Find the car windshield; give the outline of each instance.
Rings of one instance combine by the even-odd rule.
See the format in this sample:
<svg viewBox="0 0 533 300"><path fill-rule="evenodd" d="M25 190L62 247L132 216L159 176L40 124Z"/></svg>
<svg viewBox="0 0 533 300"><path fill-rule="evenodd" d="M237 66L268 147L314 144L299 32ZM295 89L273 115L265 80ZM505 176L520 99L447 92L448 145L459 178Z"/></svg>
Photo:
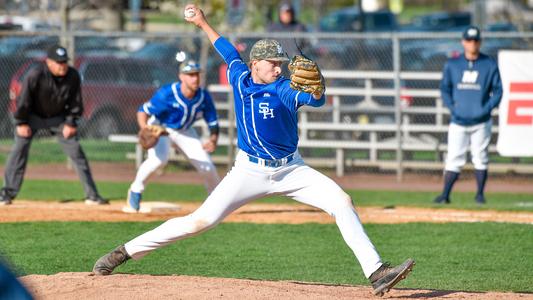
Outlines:
<svg viewBox="0 0 533 300"><path fill-rule="evenodd" d="M177 46L161 43L149 43L142 48L132 54L131 56L136 58L149 59L154 59L162 57L169 57L174 58L179 50Z"/></svg>
<svg viewBox="0 0 533 300"><path fill-rule="evenodd" d="M392 29L390 28L394 28L395 24L393 23L393 19L391 18L389 14L383 13L378 13L371 15L372 17L365 18L365 29L368 31L387 31Z"/></svg>
<svg viewBox="0 0 533 300"><path fill-rule="evenodd" d="M320 22L320 27L321 31L331 32L340 31L349 31L352 27L354 22L359 21L356 15L343 14L339 13L335 13L324 17Z"/></svg>
<svg viewBox="0 0 533 300"><path fill-rule="evenodd" d="M416 17L413 20L413 25L417 27L432 29L443 29L469 25L471 22L471 18L469 14L457 13L459 14L435 14Z"/></svg>
<svg viewBox="0 0 533 300"><path fill-rule="evenodd" d="M27 44L31 41L27 38L15 37L8 37L10 38L5 38L1 40L0 41L0 55L12 55L16 53L22 46Z"/></svg>
<svg viewBox="0 0 533 300"><path fill-rule="evenodd" d="M50 36L32 36L30 37L8 37L0 40L0 55L26 55L28 51L37 50L42 50L47 48L53 44L58 43L58 38Z"/></svg>
<svg viewBox="0 0 533 300"><path fill-rule="evenodd" d="M394 17L390 12L380 12L364 13L364 27L363 24L363 17L358 10L351 10L346 10L332 13L324 17L319 23L321 31L330 32L341 32L352 31L357 32L364 31L379 32L395 30L396 25Z"/></svg>

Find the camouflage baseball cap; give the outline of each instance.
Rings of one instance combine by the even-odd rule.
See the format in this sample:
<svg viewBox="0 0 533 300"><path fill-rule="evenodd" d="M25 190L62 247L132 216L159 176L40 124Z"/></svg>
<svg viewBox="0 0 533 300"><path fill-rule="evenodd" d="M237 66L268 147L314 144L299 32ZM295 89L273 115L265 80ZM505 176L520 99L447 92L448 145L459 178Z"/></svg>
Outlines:
<svg viewBox="0 0 533 300"><path fill-rule="evenodd" d="M262 39L255 43L252 48L250 52L250 60L264 60L285 61L289 61L279 42L275 40L269 39Z"/></svg>

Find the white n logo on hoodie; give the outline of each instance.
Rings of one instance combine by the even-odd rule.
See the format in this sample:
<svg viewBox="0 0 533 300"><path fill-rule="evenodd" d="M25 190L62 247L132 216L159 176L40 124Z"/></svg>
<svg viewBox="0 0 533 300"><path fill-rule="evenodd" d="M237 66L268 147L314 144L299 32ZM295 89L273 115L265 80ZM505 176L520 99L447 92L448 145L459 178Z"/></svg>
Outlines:
<svg viewBox="0 0 533 300"><path fill-rule="evenodd" d="M465 83L476 83L478 76L478 71L471 71L465 70L463 73L462 82Z"/></svg>

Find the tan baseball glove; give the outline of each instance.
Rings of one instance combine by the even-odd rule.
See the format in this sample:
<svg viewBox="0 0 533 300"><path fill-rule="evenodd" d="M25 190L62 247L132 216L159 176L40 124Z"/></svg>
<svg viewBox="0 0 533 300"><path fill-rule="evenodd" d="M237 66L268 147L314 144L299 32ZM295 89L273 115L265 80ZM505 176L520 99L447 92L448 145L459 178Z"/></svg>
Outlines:
<svg viewBox="0 0 533 300"><path fill-rule="evenodd" d="M290 85L292 89L302 91L306 93L317 94L322 94L325 90L325 82L323 77L316 63L310 59L307 58L301 55L295 55L290 61L288 66L290 73Z"/></svg>
<svg viewBox="0 0 533 300"><path fill-rule="evenodd" d="M157 125L148 125L140 130L138 134L139 140L139 144L146 150L151 148L155 146L162 135L168 135L168 133L164 127Z"/></svg>

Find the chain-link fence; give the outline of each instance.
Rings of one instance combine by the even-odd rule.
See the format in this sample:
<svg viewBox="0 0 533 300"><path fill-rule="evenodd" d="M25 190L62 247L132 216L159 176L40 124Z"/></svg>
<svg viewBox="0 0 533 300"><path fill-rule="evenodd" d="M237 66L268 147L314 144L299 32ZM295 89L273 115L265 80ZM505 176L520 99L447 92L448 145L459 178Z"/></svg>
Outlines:
<svg viewBox="0 0 533 300"><path fill-rule="evenodd" d="M373 34L272 33L264 34L227 35L246 61L252 44L260 38L268 37L280 40L291 57L300 51L318 62L325 76L327 85L327 104L319 109L305 108L300 112L300 147L306 161L312 165L336 168L338 176L346 171L391 172L441 172L446 149L446 140L449 112L443 105L438 88L442 68L447 58L462 53L459 33L411 34L405 33ZM201 63L205 71L203 80L212 92L220 118L222 147L229 146L229 150L220 152L221 156L232 156L234 143L234 126L230 93L225 76L225 67L222 60L202 34L94 33L70 33L66 36L13 33L0 33L0 89L2 121L0 135L6 144L12 138L13 130L9 116L25 75L31 67L43 61L47 47L60 41L67 45L73 58L70 63L78 69L82 77L82 88L85 110L80 129L83 138L108 148L110 135L137 133L135 113L139 105L147 101L160 86L177 80L176 52L184 51ZM484 35L482 51L496 58L499 49L528 49L533 41L533 33L488 33ZM529 158L514 158L500 157L495 149L498 130L497 111L494 115L493 137L490 148L493 171L533 174L533 161ZM198 121L198 128L206 132L203 123Z"/></svg>

